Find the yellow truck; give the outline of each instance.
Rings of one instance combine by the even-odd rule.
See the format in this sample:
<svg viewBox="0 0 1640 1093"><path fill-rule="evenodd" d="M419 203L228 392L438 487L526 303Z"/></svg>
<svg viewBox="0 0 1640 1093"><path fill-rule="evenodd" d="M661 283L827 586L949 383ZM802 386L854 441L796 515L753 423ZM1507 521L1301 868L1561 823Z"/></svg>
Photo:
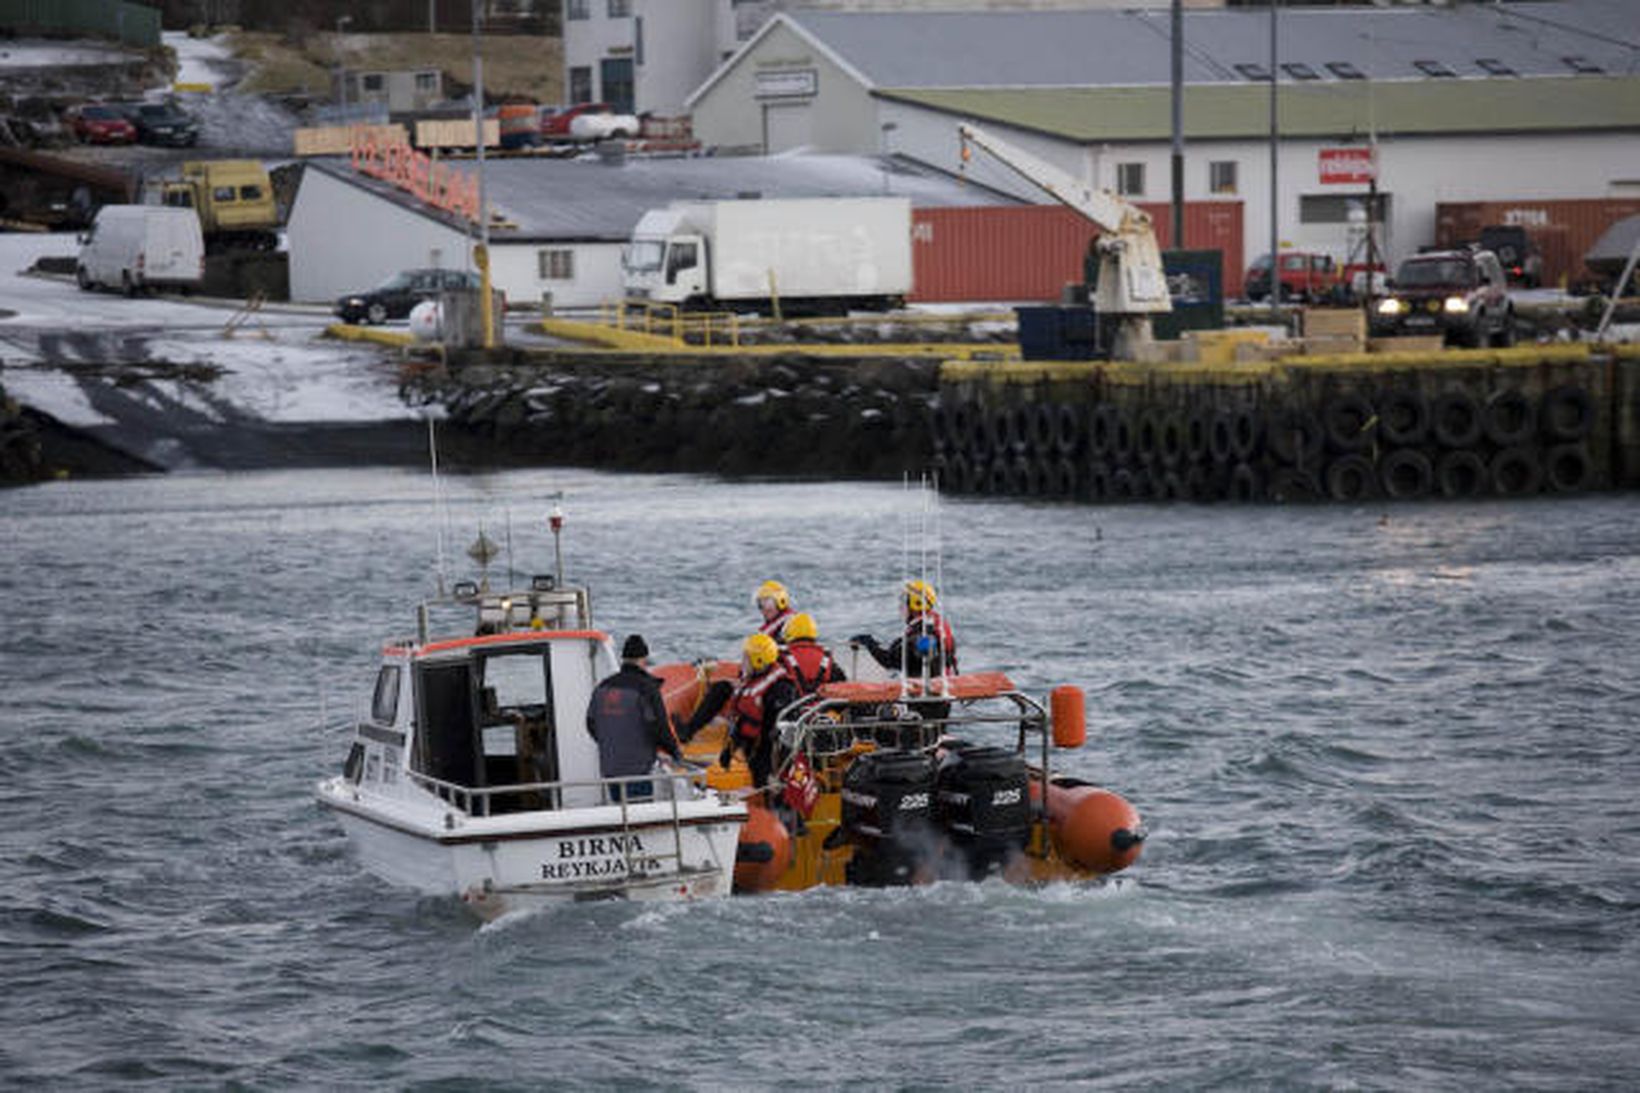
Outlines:
<svg viewBox="0 0 1640 1093"><path fill-rule="evenodd" d="M162 182L162 203L168 206L194 209L199 218L207 252L212 254L235 250L271 251L277 248L279 220L270 177L262 162L255 160L184 161L181 179Z"/></svg>

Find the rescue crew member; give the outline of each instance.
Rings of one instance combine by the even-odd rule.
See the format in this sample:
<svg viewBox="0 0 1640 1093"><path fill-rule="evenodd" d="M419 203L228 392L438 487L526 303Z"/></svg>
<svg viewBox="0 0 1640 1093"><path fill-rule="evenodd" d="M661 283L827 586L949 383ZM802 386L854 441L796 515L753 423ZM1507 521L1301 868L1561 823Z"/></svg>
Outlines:
<svg viewBox="0 0 1640 1093"><path fill-rule="evenodd" d="M771 579L765 581L754 591L753 602L762 617L758 632L767 635L783 646L783 631L786 624L794 615L788 590L782 583ZM676 724L677 733L685 742L721 712L729 701L735 687L726 681L718 681L711 684L705 691L695 711L687 721Z"/></svg>
<svg viewBox="0 0 1640 1093"><path fill-rule="evenodd" d="M776 721L781 711L798 698L796 688L781 665L778 645L772 637L760 632L749 636L744 640L739 681L728 704L732 726L718 760L721 766L729 767L736 746L746 755L755 787L764 787L773 769L773 742Z"/></svg>
<svg viewBox="0 0 1640 1093"><path fill-rule="evenodd" d="M772 579L763 582L754 593L753 601L763 620L759 627L759 632L775 639L777 643L781 641L783 628L793 615L790 596L786 586Z"/></svg>
<svg viewBox="0 0 1640 1093"><path fill-rule="evenodd" d="M646 671L649 650L644 639L636 633L628 636L622 648L620 670L600 682L592 693L587 714L587 731L598 743L602 777L620 778L649 773L653 767L659 750L665 751L675 759L681 759L681 750L668 722L659 680ZM648 781L626 783L631 799L653 796L653 784ZM622 800L622 786L614 783L608 787L611 800Z"/></svg>
<svg viewBox="0 0 1640 1093"><path fill-rule="evenodd" d="M905 582L901 603L905 627L902 635L886 647L881 646L869 633L850 638L850 644L864 647L882 667L892 670L903 668L909 677L948 675L958 673L955 636L949 624L935 609L937 596L932 586L925 581L914 579Z"/></svg>
<svg viewBox="0 0 1640 1093"><path fill-rule="evenodd" d="M785 624L782 636L786 646L781 658L783 668L801 696L814 693L822 684L845 681L847 676L826 648L819 643L816 622L809 613L796 613Z"/></svg>

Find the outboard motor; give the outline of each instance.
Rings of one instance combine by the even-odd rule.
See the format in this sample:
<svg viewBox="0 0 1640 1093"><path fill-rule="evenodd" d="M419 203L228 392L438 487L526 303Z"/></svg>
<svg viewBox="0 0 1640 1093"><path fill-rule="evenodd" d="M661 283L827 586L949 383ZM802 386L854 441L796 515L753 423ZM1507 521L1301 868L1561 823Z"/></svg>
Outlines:
<svg viewBox="0 0 1640 1093"><path fill-rule="evenodd" d="M962 746L947 750L937 769L936 815L976 880L1001 868L1028 843L1031 819L1028 773L1024 757L1014 750L991 746Z"/></svg>
<svg viewBox="0 0 1640 1093"><path fill-rule="evenodd" d="M936 764L931 756L912 752L882 751L863 754L846 770L841 795L843 832L856 849L845 871L848 883L867 887L912 883L933 857L937 842L932 820Z"/></svg>

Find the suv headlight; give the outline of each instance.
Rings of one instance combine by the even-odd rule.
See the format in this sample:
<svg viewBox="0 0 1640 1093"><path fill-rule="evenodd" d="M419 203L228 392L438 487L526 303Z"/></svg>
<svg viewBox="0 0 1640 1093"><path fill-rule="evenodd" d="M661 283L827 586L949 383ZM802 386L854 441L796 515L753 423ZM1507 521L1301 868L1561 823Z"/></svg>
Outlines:
<svg viewBox="0 0 1640 1093"><path fill-rule="evenodd" d="M1378 314L1391 317L1401 315L1407 310L1405 302L1397 298L1389 297L1379 301L1376 308Z"/></svg>
<svg viewBox="0 0 1640 1093"><path fill-rule="evenodd" d="M1449 296L1444 300L1443 309L1446 313L1467 313L1469 310L1469 304L1466 298L1459 296Z"/></svg>

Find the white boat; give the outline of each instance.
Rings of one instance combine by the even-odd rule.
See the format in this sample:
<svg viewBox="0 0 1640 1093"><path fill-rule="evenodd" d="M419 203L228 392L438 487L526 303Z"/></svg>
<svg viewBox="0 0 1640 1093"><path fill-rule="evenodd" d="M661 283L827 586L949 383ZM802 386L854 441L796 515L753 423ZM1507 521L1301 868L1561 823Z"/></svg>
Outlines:
<svg viewBox="0 0 1640 1093"><path fill-rule="evenodd" d="M458 583L451 596L419 605L415 638L388 642L367 714L358 719L343 773L318 784L318 801L335 813L366 868L385 880L428 894L457 896L483 918L560 901L597 899L682 900L725 896L731 891L737 841L748 812L739 796L708 789L698 768L677 767L634 778L601 778L596 743L586 730L586 712L594 685L619 667L609 636L593 628L589 594L550 575L533 577L524 591L497 594L474 582ZM464 621L452 630L436 634L432 622L455 607Z"/></svg>

